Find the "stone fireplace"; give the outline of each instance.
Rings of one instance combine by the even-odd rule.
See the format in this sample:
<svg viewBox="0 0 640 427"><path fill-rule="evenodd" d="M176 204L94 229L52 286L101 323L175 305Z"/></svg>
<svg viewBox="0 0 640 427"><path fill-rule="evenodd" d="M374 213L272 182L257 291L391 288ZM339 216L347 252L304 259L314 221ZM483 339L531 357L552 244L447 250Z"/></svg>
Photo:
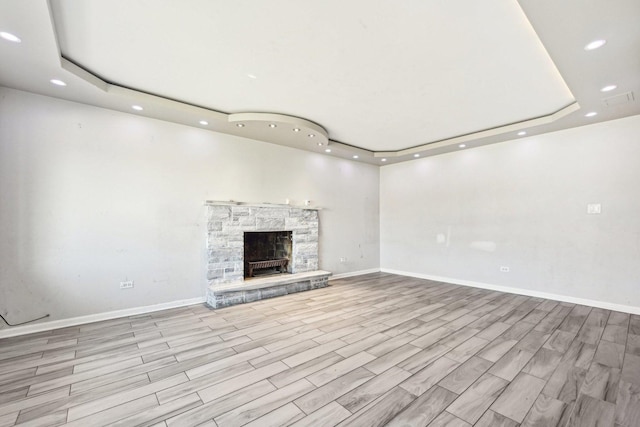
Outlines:
<svg viewBox="0 0 640 427"><path fill-rule="evenodd" d="M327 286L330 273L318 270L319 220L318 209L285 205L257 204L249 204L230 202L206 202L207 212L207 277L209 284L207 295L207 303L214 308L310 289ZM257 261L282 260L273 266L267 267ZM263 277L264 273L290 273ZM248 276L252 262L253 266L253 278ZM259 271L270 269L276 271Z"/></svg>

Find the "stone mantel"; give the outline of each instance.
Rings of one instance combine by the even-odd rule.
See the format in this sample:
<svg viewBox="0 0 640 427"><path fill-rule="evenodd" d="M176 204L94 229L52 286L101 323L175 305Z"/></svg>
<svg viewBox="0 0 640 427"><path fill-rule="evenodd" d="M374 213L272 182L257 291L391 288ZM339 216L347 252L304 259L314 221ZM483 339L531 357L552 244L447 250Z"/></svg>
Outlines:
<svg viewBox="0 0 640 427"><path fill-rule="evenodd" d="M258 203L248 202L226 201L205 201L204 204L206 206L236 206L259 207L264 207L268 208L271 207L292 208L308 210L313 210L318 211L323 209L320 207L316 207L304 205L279 204L271 203Z"/></svg>

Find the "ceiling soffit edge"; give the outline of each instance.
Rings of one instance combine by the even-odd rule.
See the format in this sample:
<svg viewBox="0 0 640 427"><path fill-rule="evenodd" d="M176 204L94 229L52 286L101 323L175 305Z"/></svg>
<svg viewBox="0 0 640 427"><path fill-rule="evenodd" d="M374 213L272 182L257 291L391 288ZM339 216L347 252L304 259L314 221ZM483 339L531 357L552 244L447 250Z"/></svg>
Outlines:
<svg viewBox="0 0 640 427"><path fill-rule="evenodd" d="M436 149L463 143L516 131L550 123L560 119L580 109L579 102L572 102L572 103L550 114L543 116L510 124L471 133L428 143L421 145L397 151L381 151L373 153L375 157L397 157L427 152Z"/></svg>
<svg viewBox="0 0 640 427"><path fill-rule="evenodd" d="M369 154L376 158L391 157L401 157L418 153L423 153L436 149L498 135L553 122L580 109L578 102L574 102L548 115L474 132L395 151L373 151L346 143L330 139L329 133L320 125L304 118L277 113L257 112L227 113L173 99L108 82L104 80L94 73L66 58L60 52L60 64L62 68L104 92L126 94L133 98L151 100L155 103L160 103L170 108L190 110L201 115L204 111L208 116L234 124L248 122L286 124L305 132L314 132L314 136L318 136L318 145L332 145L363 154ZM264 140L273 143L279 143L271 138L264 138L252 134L251 137ZM238 136L238 132L230 132L218 129L213 130ZM164 117L162 119L184 124L184 122Z"/></svg>

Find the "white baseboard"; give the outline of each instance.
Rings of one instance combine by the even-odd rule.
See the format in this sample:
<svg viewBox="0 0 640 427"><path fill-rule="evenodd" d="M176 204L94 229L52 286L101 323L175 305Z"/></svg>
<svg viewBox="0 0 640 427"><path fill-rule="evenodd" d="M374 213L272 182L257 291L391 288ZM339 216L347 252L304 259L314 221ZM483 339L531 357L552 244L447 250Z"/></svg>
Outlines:
<svg viewBox="0 0 640 427"><path fill-rule="evenodd" d="M526 289L495 285L485 283L431 275L408 272L390 269L382 268L379 270L382 272L448 283L514 294L536 297L558 301L595 307L610 310L634 314L640 314L640 307L624 305L615 303L581 298Z"/></svg>
<svg viewBox="0 0 640 427"><path fill-rule="evenodd" d="M65 319L55 320L47 322L23 326L11 327L0 329L0 338L5 338L34 333L84 324L100 321L108 320L116 318L136 315L168 309L181 307L203 303L205 302L205 297L180 300L147 306L133 308L81 316Z"/></svg>
<svg viewBox="0 0 640 427"><path fill-rule="evenodd" d="M409 272L384 268L374 268L370 269L333 275L330 279L338 279L352 277L367 274L381 272L442 282L509 293L535 297L595 307L634 314L640 314L640 307L631 306L608 302L574 297L563 295L518 288L509 287L459 279ZM0 329L0 339L73 326L122 317L143 314L168 309L204 303L205 297L174 301L153 305L113 311L46 322L30 325L11 327Z"/></svg>
<svg viewBox="0 0 640 427"><path fill-rule="evenodd" d="M374 269L361 270L353 272L342 273L338 274L333 274L330 278L330 280L335 279L339 279L357 276L367 274L380 272L381 270L378 268L372 268Z"/></svg>

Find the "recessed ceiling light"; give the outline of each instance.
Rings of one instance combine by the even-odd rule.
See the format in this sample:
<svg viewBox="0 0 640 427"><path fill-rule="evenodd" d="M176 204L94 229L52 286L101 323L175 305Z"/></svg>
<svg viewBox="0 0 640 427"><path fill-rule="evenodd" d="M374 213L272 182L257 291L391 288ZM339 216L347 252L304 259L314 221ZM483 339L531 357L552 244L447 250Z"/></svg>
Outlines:
<svg viewBox="0 0 640 427"><path fill-rule="evenodd" d="M601 47L606 44L606 40L602 39L598 39L600 40L595 40L587 44L584 48L584 49L588 51L597 49Z"/></svg>
<svg viewBox="0 0 640 427"><path fill-rule="evenodd" d="M519 136L523 136L527 134L527 132L525 131L521 131L516 134Z"/></svg>
<svg viewBox="0 0 640 427"><path fill-rule="evenodd" d="M136 110L137 111L142 111L143 109L144 108L138 105L132 105L132 109Z"/></svg>
<svg viewBox="0 0 640 427"><path fill-rule="evenodd" d="M315 134L308 134L309 139L310 138L314 138L315 136Z"/></svg>
<svg viewBox="0 0 640 427"><path fill-rule="evenodd" d="M241 123L237 123L236 126L240 128L246 127L245 126L245 124Z"/></svg>
<svg viewBox="0 0 640 427"><path fill-rule="evenodd" d="M277 126L276 124L272 123L268 125L270 126L268 127L272 128L276 128Z"/></svg>
<svg viewBox="0 0 640 427"><path fill-rule="evenodd" d="M325 150L326 153L330 153L331 151L332 150L328 148L326 149Z"/></svg>
<svg viewBox="0 0 640 427"><path fill-rule="evenodd" d="M298 128L293 128L294 133L295 132L299 132L301 130Z"/></svg>
<svg viewBox="0 0 640 427"><path fill-rule="evenodd" d="M16 43L20 43L21 41L21 39L15 35L11 33L5 32L0 32L0 37L8 41L10 41Z"/></svg>
<svg viewBox="0 0 640 427"><path fill-rule="evenodd" d="M414 156L412 157L416 158L420 157L420 154L414 154Z"/></svg>
<svg viewBox="0 0 640 427"><path fill-rule="evenodd" d="M607 85L601 89L601 92L608 92L613 90L617 88L617 85Z"/></svg>
<svg viewBox="0 0 640 427"><path fill-rule="evenodd" d="M353 159L357 159L360 157L357 155L353 155Z"/></svg>
<svg viewBox="0 0 640 427"><path fill-rule="evenodd" d="M597 115L599 113L595 112L588 112L590 113L586 113L585 116L586 117L593 117Z"/></svg>
<svg viewBox="0 0 640 427"><path fill-rule="evenodd" d="M382 158L381 161L381 162L385 162L388 160L386 158Z"/></svg>
<svg viewBox="0 0 640 427"><path fill-rule="evenodd" d="M66 86L66 83L64 81L57 79L51 79L50 82L55 85L60 86Z"/></svg>
<svg viewBox="0 0 640 427"><path fill-rule="evenodd" d="M324 145L323 142L318 142L317 145L319 146L323 146Z"/></svg>
<svg viewBox="0 0 640 427"><path fill-rule="evenodd" d="M202 125L206 126L207 124L208 126L208 122L204 120L201 120L199 123Z"/></svg>
<svg viewBox="0 0 640 427"><path fill-rule="evenodd" d="M257 77L256 75L249 73L247 73L247 77L251 78L252 79L256 79Z"/></svg>

